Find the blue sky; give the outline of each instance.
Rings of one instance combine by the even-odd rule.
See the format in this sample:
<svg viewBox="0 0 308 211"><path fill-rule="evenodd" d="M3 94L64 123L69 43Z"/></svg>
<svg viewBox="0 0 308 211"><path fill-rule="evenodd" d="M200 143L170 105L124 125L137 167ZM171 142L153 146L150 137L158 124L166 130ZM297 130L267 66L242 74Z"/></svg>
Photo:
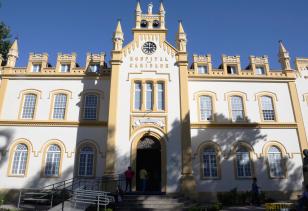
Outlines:
<svg viewBox="0 0 308 211"><path fill-rule="evenodd" d="M167 12L168 42L175 44L175 34L178 27L178 20L182 20L188 39L188 48L190 59L193 53L204 54L212 54L214 66L217 67L221 61L221 54L241 56L242 69L246 67L249 55L263 56L267 54L270 58L270 65L274 70L280 67L277 56L278 50L278 40L283 40L293 59L297 57L308 57L308 0L191 0L187 1L181 0L164 0L165 8ZM4 22L11 27L13 36L19 36L20 57L17 66L26 66L28 58L30 52L40 53L46 51L49 55L49 62L55 66L57 52L67 53L76 52L78 64L84 65L86 52L106 52L109 57L112 46L112 35L119 17L122 21L122 27L125 34L125 43L129 42L132 38L131 30L134 26L134 13L136 0L0 0L1 4L0 13L0 20ZM143 11L147 11L147 5L151 0L141 0ZM154 12L158 10L159 0L152 0L154 7Z"/></svg>

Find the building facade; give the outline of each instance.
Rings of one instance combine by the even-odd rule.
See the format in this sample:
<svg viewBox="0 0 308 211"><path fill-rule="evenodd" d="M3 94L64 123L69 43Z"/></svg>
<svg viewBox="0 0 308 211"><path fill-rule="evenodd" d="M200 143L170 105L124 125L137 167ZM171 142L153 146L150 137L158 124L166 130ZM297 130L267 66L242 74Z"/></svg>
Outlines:
<svg viewBox="0 0 308 211"><path fill-rule="evenodd" d="M38 187L74 177L90 178L123 173L131 165L136 174L133 184L135 190L140 190L138 172L144 167L149 173L148 190L170 193L185 193L205 200L215 198L217 192L224 192L236 187L241 191L250 190L252 178L257 177L262 190L276 196L291 198L301 191L303 179L302 170L302 150L307 148L308 118L308 59L296 58L295 69L291 67L289 54L281 41L279 45L279 60L282 66L281 70L271 70L267 56L257 57L251 55L249 66L243 70L239 56L222 56L222 64L217 68L213 67L210 55L193 55L193 64L188 63L187 36L180 21L176 38L176 46L172 46L166 39L165 10L161 2L158 14L153 14L153 5L149 4L147 13L143 13L138 2L135 10L136 24L133 30L133 40L124 46L124 35L119 21L114 34L110 65L105 60L105 54L87 54L85 67L79 67L76 61L76 54L58 54L57 62L54 68L48 63L48 54L30 54L27 67L15 67L18 56L18 44L16 39L9 52L7 64L1 67L0 108L0 145L1 151L0 170L1 190Z"/></svg>

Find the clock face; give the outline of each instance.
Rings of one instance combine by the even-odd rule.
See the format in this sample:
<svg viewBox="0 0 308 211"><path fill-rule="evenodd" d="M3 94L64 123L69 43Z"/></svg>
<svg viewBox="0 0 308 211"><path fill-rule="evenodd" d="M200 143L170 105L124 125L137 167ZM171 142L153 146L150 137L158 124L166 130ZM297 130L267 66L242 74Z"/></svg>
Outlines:
<svg viewBox="0 0 308 211"><path fill-rule="evenodd" d="M149 55L154 53L156 50L156 44L152 42L147 42L142 46L142 50L144 53Z"/></svg>

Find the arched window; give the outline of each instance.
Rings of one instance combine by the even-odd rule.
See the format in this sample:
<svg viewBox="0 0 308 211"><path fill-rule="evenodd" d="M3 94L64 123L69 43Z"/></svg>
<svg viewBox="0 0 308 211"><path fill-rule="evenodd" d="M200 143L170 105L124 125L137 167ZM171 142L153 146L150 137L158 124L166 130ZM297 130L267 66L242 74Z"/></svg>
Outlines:
<svg viewBox="0 0 308 211"><path fill-rule="evenodd" d="M252 176L251 167L250 153L249 152L245 147L240 146L237 150L236 152L236 156L237 172L237 176L240 177L250 177Z"/></svg>
<svg viewBox="0 0 308 211"><path fill-rule="evenodd" d="M66 108L67 100L67 95L65 94L56 94L54 97L54 102L53 115L53 119L57 119L62 120L60 119L65 119Z"/></svg>
<svg viewBox="0 0 308 211"><path fill-rule="evenodd" d="M214 148L210 147L212 148L205 148L203 151L202 157L203 165L203 169L202 167L203 172L203 176L206 177L218 177L217 159L217 154Z"/></svg>
<svg viewBox="0 0 308 211"><path fill-rule="evenodd" d="M97 118L97 114L98 96L96 95L91 94L84 96L84 119L87 120L96 120Z"/></svg>
<svg viewBox="0 0 308 211"><path fill-rule="evenodd" d="M26 168L28 156L28 149L27 145L23 144L18 144L16 147L14 152L14 156L12 168L12 175L25 175Z"/></svg>
<svg viewBox="0 0 308 211"><path fill-rule="evenodd" d="M272 177L282 177L284 176L282 160L282 154L280 150L275 146L271 146L268 151L268 160L270 175Z"/></svg>
<svg viewBox="0 0 308 211"><path fill-rule="evenodd" d="M28 94L24 95L24 100L22 110L22 119L33 119L34 117L35 108L36 104L37 96L36 94L29 93L31 94Z"/></svg>
<svg viewBox="0 0 308 211"><path fill-rule="evenodd" d="M212 97L208 96L201 96L199 97L200 103L200 120L202 121L206 121L213 120L213 110L212 101Z"/></svg>
<svg viewBox="0 0 308 211"><path fill-rule="evenodd" d="M47 151L45 169L45 176L59 176L59 172L61 159L61 150L59 146L55 144L51 145L50 145Z"/></svg>
<svg viewBox="0 0 308 211"><path fill-rule="evenodd" d="M87 147L83 147L80 151L79 160L79 176L93 176L94 157L94 152L92 147L86 146Z"/></svg>
<svg viewBox="0 0 308 211"><path fill-rule="evenodd" d="M272 97L268 96L262 96L261 99L261 105L263 120L267 120L272 121L270 120L275 120L275 113L273 103Z"/></svg>
<svg viewBox="0 0 308 211"><path fill-rule="evenodd" d="M232 119L233 121L244 120L244 110L242 97L238 96L231 96L231 111Z"/></svg>

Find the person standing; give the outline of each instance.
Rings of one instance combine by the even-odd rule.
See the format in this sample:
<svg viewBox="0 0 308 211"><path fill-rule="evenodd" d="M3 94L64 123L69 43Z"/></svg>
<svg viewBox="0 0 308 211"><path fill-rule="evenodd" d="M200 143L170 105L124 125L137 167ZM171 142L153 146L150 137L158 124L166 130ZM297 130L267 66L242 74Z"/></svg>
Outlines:
<svg viewBox="0 0 308 211"><path fill-rule="evenodd" d="M127 170L126 170L124 174L125 174L126 184L126 185L125 191L126 193L128 188L129 192L132 192L132 182L134 175L134 170L133 172L130 166L129 166Z"/></svg>
<svg viewBox="0 0 308 211"><path fill-rule="evenodd" d="M144 192L145 192L147 184L148 173L147 172L145 168L142 168L139 173L140 182L141 184L140 183L141 191Z"/></svg>
<svg viewBox="0 0 308 211"><path fill-rule="evenodd" d="M251 188L251 193L252 195L251 202L254 206L255 205L259 206L260 204L259 194L260 192L260 188L257 184L257 178L253 178L253 180Z"/></svg>

